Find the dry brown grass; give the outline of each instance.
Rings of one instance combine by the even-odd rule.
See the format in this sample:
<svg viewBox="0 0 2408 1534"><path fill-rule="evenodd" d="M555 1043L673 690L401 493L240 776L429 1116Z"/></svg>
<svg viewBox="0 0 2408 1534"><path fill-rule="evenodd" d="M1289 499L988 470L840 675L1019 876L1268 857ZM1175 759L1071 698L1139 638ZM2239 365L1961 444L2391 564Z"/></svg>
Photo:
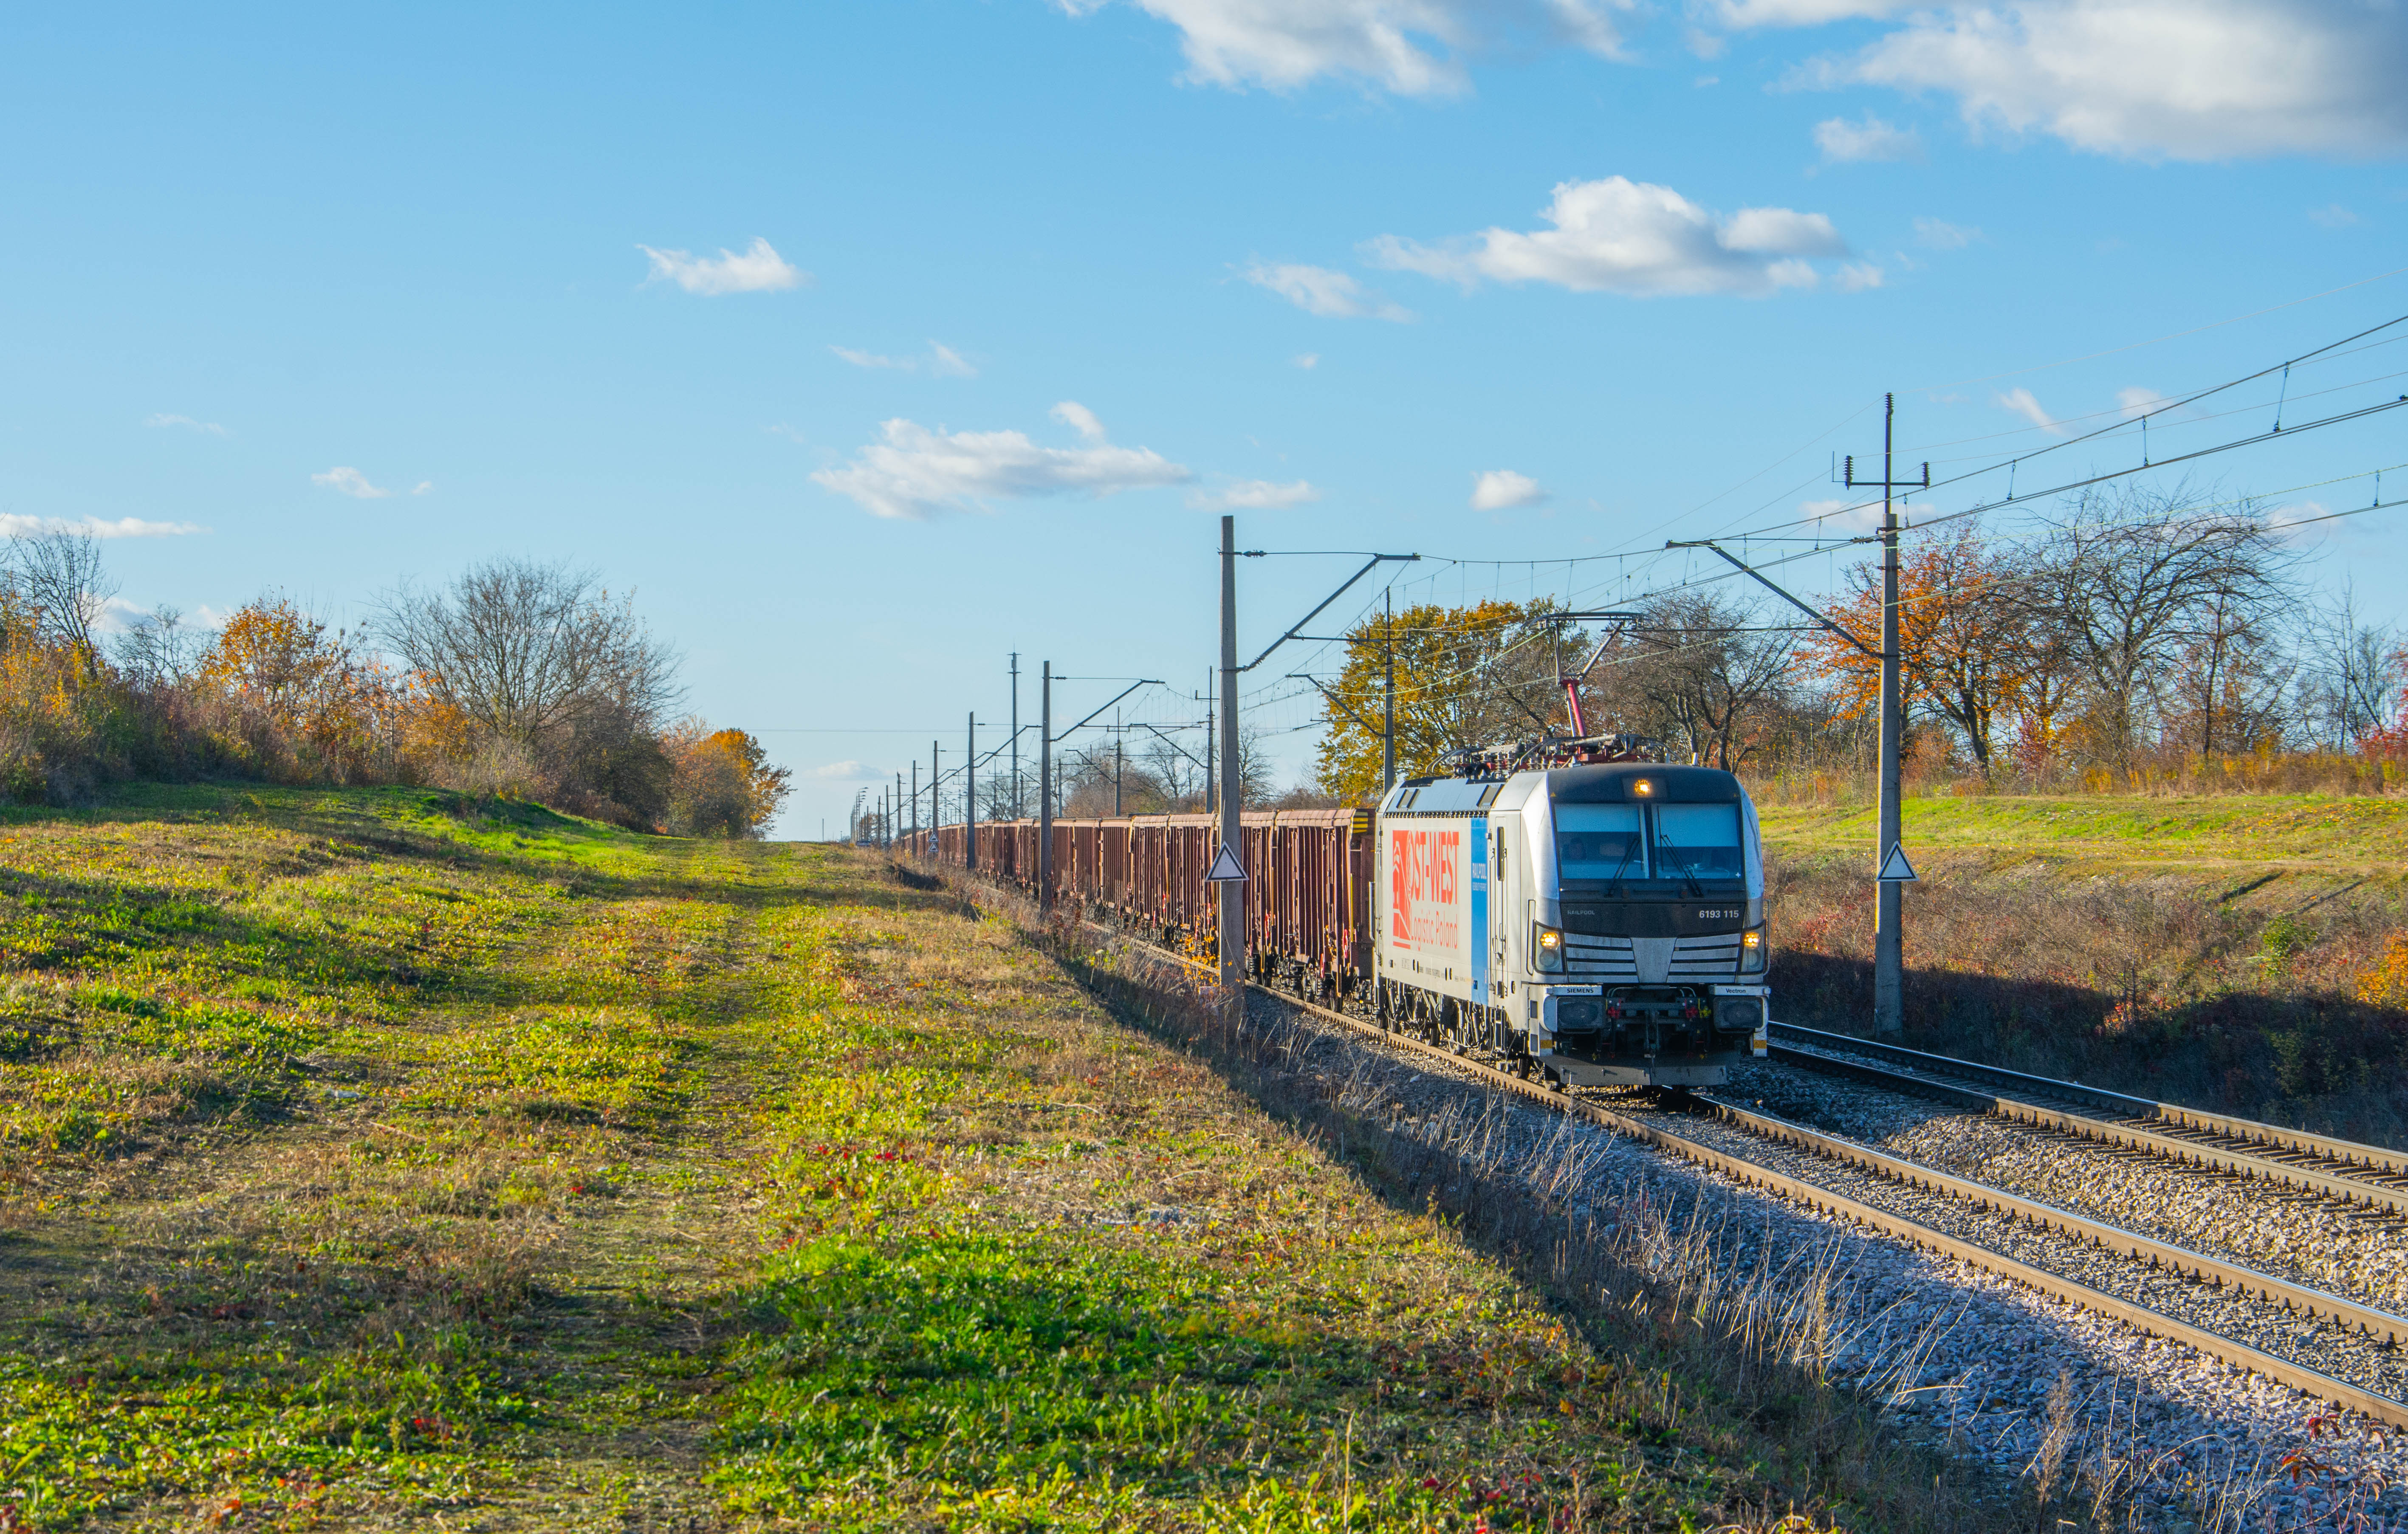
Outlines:
<svg viewBox="0 0 2408 1534"><path fill-rule="evenodd" d="M1904 908L1907 1040L1913 1046L2372 1142L2408 1145L2408 1010L2368 991L2403 925L2399 882L2283 867L2142 869L1958 855L1929 858ZM1870 1011L1870 885L1854 859L1789 856L1777 860L1769 898L1776 915L1775 997L1782 1019L1843 1032L1864 1032Z"/></svg>

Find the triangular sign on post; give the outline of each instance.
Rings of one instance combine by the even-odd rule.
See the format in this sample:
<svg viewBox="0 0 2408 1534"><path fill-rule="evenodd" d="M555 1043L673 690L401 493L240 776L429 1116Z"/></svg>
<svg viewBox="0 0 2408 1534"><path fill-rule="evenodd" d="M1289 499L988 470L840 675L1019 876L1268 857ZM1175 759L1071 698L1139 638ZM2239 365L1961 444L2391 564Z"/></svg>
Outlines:
<svg viewBox="0 0 2408 1534"><path fill-rule="evenodd" d="M1893 843L1877 874L1877 882L1919 882L1919 878L1907 859L1900 844Z"/></svg>
<svg viewBox="0 0 2408 1534"><path fill-rule="evenodd" d="M1228 845L1225 842L1220 845L1217 854L1205 877L1206 881L1215 882L1244 882L1247 876Z"/></svg>

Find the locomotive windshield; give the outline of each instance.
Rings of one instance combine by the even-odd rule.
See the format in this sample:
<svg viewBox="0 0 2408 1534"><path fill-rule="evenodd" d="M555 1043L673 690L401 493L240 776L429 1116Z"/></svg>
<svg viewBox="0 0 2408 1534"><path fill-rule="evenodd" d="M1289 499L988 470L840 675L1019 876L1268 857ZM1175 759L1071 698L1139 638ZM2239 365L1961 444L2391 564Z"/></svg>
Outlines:
<svg viewBox="0 0 2408 1534"><path fill-rule="evenodd" d="M1739 808L1729 803L1569 804L1555 804L1558 877L1567 883L1598 882L1629 894L1702 893L1706 887L1743 882L1745 873Z"/></svg>
<svg viewBox="0 0 2408 1534"><path fill-rule="evenodd" d="M1558 805L1555 811L1559 877L1570 880L1646 879L1646 858L1641 828L1642 807L1638 805L1602 804L1598 805Z"/></svg>
<svg viewBox="0 0 2408 1534"><path fill-rule="evenodd" d="M1737 880L1744 877L1737 806L1727 804L1666 804L1655 805L1656 847L1660 868L1670 876L1710 880Z"/></svg>

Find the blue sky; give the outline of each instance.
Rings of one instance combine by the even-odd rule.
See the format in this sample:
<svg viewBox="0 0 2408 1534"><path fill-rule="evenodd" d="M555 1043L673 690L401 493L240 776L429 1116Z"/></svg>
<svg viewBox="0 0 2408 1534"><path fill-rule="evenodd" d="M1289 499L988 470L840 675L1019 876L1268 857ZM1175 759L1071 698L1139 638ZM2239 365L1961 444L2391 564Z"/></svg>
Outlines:
<svg viewBox="0 0 2408 1534"><path fill-rule="evenodd" d="M1202 686L1213 654L1215 509L1234 504L1247 547L1423 552L1398 589L1412 599L1640 590L1689 573L1664 539L1772 526L1835 501L1830 455L1878 451L1880 394L1898 391L1901 452L1965 467L2023 452L2408 313L2406 16L2380 3L2107 0L1909 7L1878 0L899 0L877 7L64 8L0 22L0 515L100 527L130 606L222 611L272 586L355 623L381 590L498 552L569 556L593 566L684 650L695 710L758 732L798 778L788 832L840 816L858 783L1008 710L1005 661ZM2368 469L2408 461L2408 410L2205 460L2199 482L2309 514L2368 504ZM2154 455L2260 431L2287 386L2286 424L2408 393L2407 343L2355 351L2151 423ZM2348 577L2379 617L2408 619L2393 510L2303 532L2329 582ZM1257 649L1352 567L1339 556L1249 562L1240 621ZM1293 767L1307 760L1314 705L1268 677L1248 706ZM2062 448L2017 475L2132 462L2129 434ZM1195 706L1152 689L1132 713L1176 723ZM1941 511L2002 492L1997 476L1935 495ZM1788 567L1808 590L1834 579L1836 555ZM1066 685L1072 718L1121 684Z"/></svg>

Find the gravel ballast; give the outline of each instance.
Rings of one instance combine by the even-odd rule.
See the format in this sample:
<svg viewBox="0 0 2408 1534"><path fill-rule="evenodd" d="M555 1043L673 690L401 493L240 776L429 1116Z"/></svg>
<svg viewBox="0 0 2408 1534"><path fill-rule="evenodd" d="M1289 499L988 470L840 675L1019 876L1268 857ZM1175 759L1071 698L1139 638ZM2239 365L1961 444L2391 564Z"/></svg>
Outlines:
<svg viewBox="0 0 2408 1534"><path fill-rule="evenodd" d="M1391 1047L1259 995L1249 999L1249 1025L1279 1037L1292 1069L1316 1076L1344 1108L1451 1154L1480 1177L1516 1185L1670 1268L1707 1253L1717 1280L1774 1309L1819 1287L1832 1309L1825 1363L1833 1376L1886 1397L1906 1433L2004 1472L2108 1498L2131 1527L2168 1529L2315 1527L2363 1506L2376 1529L2408 1528L2408 1497L2370 1501L2372 1474L2395 1484L2408 1478L2408 1447L2358 1423L2321 1424L2322 1405L2303 1394L1984 1271L1821 1214L1664 1154L1591 1122L1514 1097L1430 1057ZM2139 1161L2090 1152L2107 1167L2049 1167L2080 1145L2015 1143L2011 1125L1784 1068L1750 1067L1721 1096L1964 1176L1986 1182L2325 1288L2349 1261L2337 1241L2370 1223L2243 1183L2151 1199ZM1977 1209L1631 1095L1598 1094L1601 1103L1693 1139L2390 1396L2408 1391L2403 1355ZM2341 1292L2389 1308L2408 1268L2408 1254L2386 1229L2397 1265ZM2325 1469L2298 1480L2279 1467L2300 1450ZM2295 1256L2288 1269L2264 1254L2286 1250Z"/></svg>

